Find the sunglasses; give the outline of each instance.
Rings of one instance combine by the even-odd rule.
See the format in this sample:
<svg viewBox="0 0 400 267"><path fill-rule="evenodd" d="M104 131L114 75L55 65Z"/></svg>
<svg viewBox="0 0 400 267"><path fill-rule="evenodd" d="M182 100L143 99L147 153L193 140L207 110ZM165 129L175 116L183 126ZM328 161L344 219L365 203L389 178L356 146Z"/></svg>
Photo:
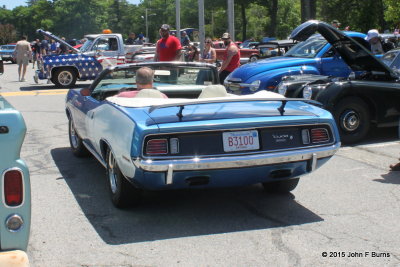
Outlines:
<svg viewBox="0 0 400 267"><path fill-rule="evenodd" d="M207 41L204 43L212 43L208 41Z"/></svg>

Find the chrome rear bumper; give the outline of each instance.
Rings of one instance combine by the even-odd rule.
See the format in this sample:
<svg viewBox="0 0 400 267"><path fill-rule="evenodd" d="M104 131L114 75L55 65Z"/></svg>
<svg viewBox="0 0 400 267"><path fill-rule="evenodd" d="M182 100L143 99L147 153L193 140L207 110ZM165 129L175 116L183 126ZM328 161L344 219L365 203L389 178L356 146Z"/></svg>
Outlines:
<svg viewBox="0 0 400 267"><path fill-rule="evenodd" d="M247 155L206 158L177 159L155 160L138 158L133 160L135 167L136 167L145 171L156 172L167 172L168 175L172 175L173 171L189 171L221 169L240 168L250 167L301 161L312 160L312 171L316 164L315 163L317 159L333 156L340 147L340 142L332 145L324 147L320 147L290 151L277 152Z"/></svg>

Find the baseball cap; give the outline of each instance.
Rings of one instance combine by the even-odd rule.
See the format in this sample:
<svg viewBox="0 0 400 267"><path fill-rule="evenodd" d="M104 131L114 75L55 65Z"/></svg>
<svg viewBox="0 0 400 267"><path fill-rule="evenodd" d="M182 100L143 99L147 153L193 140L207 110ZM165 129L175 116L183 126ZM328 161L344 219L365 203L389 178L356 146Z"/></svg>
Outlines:
<svg viewBox="0 0 400 267"><path fill-rule="evenodd" d="M164 30L169 30L170 28L171 27L167 24L163 24L160 28Z"/></svg>
<svg viewBox="0 0 400 267"><path fill-rule="evenodd" d="M340 22L338 20L334 20L330 23L332 24L336 24L340 25Z"/></svg>
<svg viewBox="0 0 400 267"><path fill-rule="evenodd" d="M222 36L221 39L230 39L231 37L229 33L225 32Z"/></svg>
<svg viewBox="0 0 400 267"><path fill-rule="evenodd" d="M366 38L364 39L368 41L372 39L372 38L379 37L379 34L378 30L374 29L370 30L369 30L367 34L367 37L364 37Z"/></svg>

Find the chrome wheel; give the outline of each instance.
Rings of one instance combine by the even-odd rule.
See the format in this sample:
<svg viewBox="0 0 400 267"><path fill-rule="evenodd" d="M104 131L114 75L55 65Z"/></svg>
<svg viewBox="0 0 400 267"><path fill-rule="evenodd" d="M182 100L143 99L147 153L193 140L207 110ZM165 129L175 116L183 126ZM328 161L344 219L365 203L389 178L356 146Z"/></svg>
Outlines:
<svg viewBox="0 0 400 267"><path fill-rule="evenodd" d="M340 119L341 125L342 126L344 130L351 132L357 130L357 129L360 125L360 118L358 114L358 113L353 110L347 110L341 115Z"/></svg>
<svg viewBox="0 0 400 267"><path fill-rule="evenodd" d="M112 152L109 153L108 162L108 176L109 180L110 188L113 194L115 194L117 191L117 179L116 166L116 162Z"/></svg>
<svg viewBox="0 0 400 267"><path fill-rule="evenodd" d="M78 138L79 138L76 133L75 128L73 122L72 118L71 120L70 118L70 126L69 128L70 132L70 136L71 146L76 149L78 146L78 142L79 142Z"/></svg>
<svg viewBox="0 0 400 267"><path fill-rule="evenodd" d="M72 82L74 78L73 79L73 74L69 71L61 71L58 75L58 81L60 85L65 86L69 86Z"/></svg>

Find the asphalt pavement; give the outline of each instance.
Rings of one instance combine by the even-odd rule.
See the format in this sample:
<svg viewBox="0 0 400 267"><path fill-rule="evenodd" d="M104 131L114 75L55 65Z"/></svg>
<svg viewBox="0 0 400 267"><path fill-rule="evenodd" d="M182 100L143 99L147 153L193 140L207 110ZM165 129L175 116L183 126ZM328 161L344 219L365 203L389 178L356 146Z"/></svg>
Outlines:
<svg viewBox="0 0 400 267"><path fill-rule="evenodd" d="M28 253L32 266L230 266L400 266L400 172L390 170L389 165L399 162L400 144L397 138L397 129L375 129L365 141L356 145L342 147L330 161L312 174L302 177L298 186L290 195L268 195L257 185L244 187L207 190L183 190L147 193L143 202L139 207L123 210L113 208L108 196L105 169L93 158L76 158L70 152L68 138L68 123L64 108L66 90L42 81L38 84L33 83L33 70L29 68L26 82L17 82L16 65L6 63L4 76L0 76L0 92L23 114L28 129L21 155L30 168L32 195L32 223ZM79 82L80 87L88 86L91 82Z"/></svg>

